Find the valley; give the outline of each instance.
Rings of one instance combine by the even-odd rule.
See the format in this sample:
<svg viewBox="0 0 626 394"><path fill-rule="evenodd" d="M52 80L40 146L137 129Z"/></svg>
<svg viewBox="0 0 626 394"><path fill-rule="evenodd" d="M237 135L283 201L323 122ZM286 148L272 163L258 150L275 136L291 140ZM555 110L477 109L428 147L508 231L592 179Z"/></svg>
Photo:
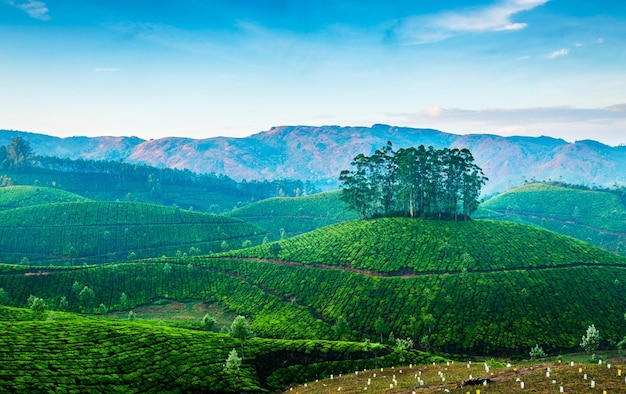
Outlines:
<svg viewBox="0 0 626 394"><path fill-rule="evenodd" d="M593 378L598 389L619 392L626 384L618 372L626 368L620 352L626 335L625 197L623 187L599 188L548 181L524 183L479 203L477 190L454 184L454 172L440 170L430 177L446 180L430 190L429 200L417 198L429 184L397 184L394 200L384 191L394 174L375 151L370 179L358 179L352 184L380 182L365 200L367 220L349 207L360 194L344 189L320 193L304 180L237 182L226 177L131 166L116 162L75 162L41 157L36 165L5 165L0 172L5 186L0 187L0 345L0 391L17 392L57 390L103 392L325 392L370 390L377 392L468 392L458 385L470 376L487 376L493 379L481 392L549 392L564 386L564 392L585 392ZM435 151L434 165L446 169L464 151ZM581 339L592 325L600 333L591 350L581 353ZM464 177L465 184L480 188L480 183ZM540 348L542 355L529 357L533 348ZM246 324L244 332L235 327L237 320ZM463 194L462 205L453 199ZM550 367L553 379L545 378Z"/></svg>

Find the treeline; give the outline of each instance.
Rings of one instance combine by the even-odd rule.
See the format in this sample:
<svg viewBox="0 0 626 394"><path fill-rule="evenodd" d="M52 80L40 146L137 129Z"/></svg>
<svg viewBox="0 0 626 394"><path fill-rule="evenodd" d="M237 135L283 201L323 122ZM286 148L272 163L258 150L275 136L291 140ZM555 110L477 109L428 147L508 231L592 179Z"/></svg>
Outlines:
<svg viewBox="0 0 626 394"><path fill-rule="evenodd" d="M196 209L213 213L221 213L248 203L272 197L284 196L291 197L313 194L319 191L312 183L294 179L282 179L258 181L236 181L225 175L212 173L199 174L186 170L154 167L117 161L76 160L37 155L32 150L28 142L20 137L14 137L8 146L0 146L0 186L21 185L36 185L54 187L76 193L95 200L121 200L140 201L164 205L192 206Z"/></svg>
<svg viewBox="0 0 626 394"><path fill-rule="evenodd" d="M390 140L386 146L375 151L371 157L360 153L351 163L352 169L342 171L339 178L342 191L342 200L362 218L405 215L411 217L449 219L458 220L460 214L466 220L478 207L481 188L488 179L480 167L475 164L471 152L467 149L448 148L438 149L421 145L417 148L412 147L395 151Z"/></svg>

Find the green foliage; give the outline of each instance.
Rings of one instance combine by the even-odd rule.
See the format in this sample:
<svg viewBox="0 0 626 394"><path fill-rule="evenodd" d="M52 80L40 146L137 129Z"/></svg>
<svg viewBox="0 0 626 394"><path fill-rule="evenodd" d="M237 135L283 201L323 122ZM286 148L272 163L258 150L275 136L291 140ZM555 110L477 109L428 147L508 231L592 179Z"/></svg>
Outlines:
<svg viewBox="0 0 626 394"><path fill-rule="evenodd" d="M402 350L409 350L413 348L414 343L412 339L407 337L406 339L396 338L395 340L395 346Z"/></svg>
<svg viewBox="0 0 626 394"><path fill-rule="evenodd" d="M80 317L70 314L58 312L58 319L53 321L18 321L17 318L27 317L31 314L20 309L0 307L0 360L7 361L0 363L0 392L83 392L87 391L110 392L244 392L282 391L292 382L326 376L330 373L346 373L357 368L398 365L401 355L414 363L441 362L440 358L417 352L401 353L397 350L379 347L367 351L363 344L357 343L303 340L299 341L253 338L248 341L246 361L241 363L238 373L231 373L223 367L231 352L239 346L239 341L227 335L166 327ZM7 315L12 320L2 320Z"/></svg>
<svg viewBox="0 0 626 394"><path fill-rule="evenodd" d="M543 348L537 344L529 351L529 356L534 360L547 357L547 355L544 351Z"/></svg>
<svg viewBox="0 0 626 394"><path fill-rule="evenodd" d="M8 305L10 300L10 296L9 295L4 289L5 288L0 288L0 305Z"/></svg>
<svg viewBox="0 0 626 394"><path fill-rule="evenodd" d="M46 308L47 308L44 299L31 295L29 297L27 302L29 307L32 311L35 319L42 320L45 318Z"/></svg>
<svg viewBox="0 0 626 394"><path fill-rule="evenodd" d="M245 341L247 339L254 337L254 333L251 328L245 317L241 315L237 315L230 327L230 335L235 338Z"/></svg>
<svg viewBox="0 0 626 394"><path fill-rule="evenodd" d="M232 349L229 354L226 360L225 367L225 368L228 372L238 374L241 367L242 362L242 358L239 357L236 350Z"/></svg>
<svg viewBox="0 0 626 394"><path fill-rule="evenodd" d="M280 245L280 260L310 265L340 266L383 273L440 272L480 272L493 270L543 268L574 264L602 264L618 265L624 263L624 259L585 243L535 227L496 221L483 221L455 222L427 220L414 220L406 218L384 218L375 220L343 222L271 244L230 252L231 256L269 259L277 259L272 245Z"/></svg>
<svg viewBox="0 0 626 394"><path fill-rule="evenodd" d="M334 327L333 328L335 332L336 338L338 340L343 340L341 341L349 340L350 338L350 327L345 317L344 316L340 316L337 320Z"/></svg>
<svg viewBox="0 0 626 394"><path fill-rule="evenodd" d="M216 326L216 321L214 317L212 317L209 313L205 314L201 320L200 325L203 330L210 331L214 331Z"/></svg>
<svg viewBox="0 0 626 394"><path fill-rule="evenodd" d="M3 210L29 206L65 202L87 201L87 199L79 195L61 190L52 188L33 186L9 186L0 188L0 210Z"/></svg>
<svg viewBox="0 0 626 394"><path fill-rule="evenodd" d="M626 333L626 322L614 312L621 311L626 273L624 259L601 249L542 229L508 223L487 221L453 222L387 218L360 222L345 222L281 241L280 262L275 262L267 244L218 256L188 259L184 262L169 260L85 267L30 270L26 276L15 266L0 267L0 286L11 294L14 305L23 305L29 294L56 300L73 288L73 282L93 289L96 296L95 305L104 304L119 309L121 292L127 294L130 309L158 298L179 299L199 299L251 318L251 327L257 335L276 338L335 338L334 324L341 315L348 321L354 340L387 338L391 331L399 338L419 338L422 346L450 352L521 354L539 342L547 351L578 348L581 331L594 322L605 338L617 342ZM70 310L81 310L75 291L68 299ZM172 266L167 276L162 269L166 261Z"/></svg>
<svg viewBox="0 0 626 394"><path fill-rule="evenodd" d="M74 160L37 156L28 161L27 166L11 166L5 169L5 183L18 185L37 185L48 186L80 194L91 199L101 201L136 201L167 206L192 207L197 211L208 212L216 214L225 212L252 202L279 195L280 188L286 196L295 196L298 190L306 189L314 193L313 187L298 180L246 181L239 183L224 175L206 174L196 174L186 170L158 168L115 161L102 161ZM0 148L0 169L3 162L8 163L6 149Z"/></svg>
<svg viewBox="0 0 626 394"><path fill-rule="evenodd" d="M593 323L587 329L585 335L582 336L582 341L580 345L585 351L590 352L597 350L600 344L600 334L598 330Z"/></svg>
<svg viewBox="0 0 626 394"><path fill-rule="evenodd" d="M93 309L95 302L95 295L93 290L87 286L83 286L85 287L79 292L78 297L79 301L82 311L87 313L91 313Z"/></svg>
<svg viewBox="0 0 626 394"><path fill-rule="evenodd" d="M485 218L510 221L538 226L585 241L622 255L626 255L626 248L624 248L626 228L626 205L621 193L617 190L592 190L579 187L559 185L544 183L531 183L507 191L484 202L474 216L476 218Z"/></svg>
<svg viewBox="0 0 626 394"><path fill-rule="evenodd" d="M81 265L85 262L91 264L122 260L127 257L131 260L167 255L173 256L181 245L198 250L217 250L221 244L233 240L233 245L240 245L243 237L255 245L260 244L265 233L258 227L236 219L152 205L135 203L81 202L32 206L0 212L0 260L7 262L17 262L24 257L38 265Z"/></svg>
<svg viewBox="0 0 626 394"><path fill-rule="evenodd" d="M18 168L28 165L32 157L32 149L29 142L20 137L13 137L9 145L4 150L4 154L0 163L0 168Z"/></svg>
<svg viewBox="0 0 626 394"><path fill-rule="evenodd" d="M347 220L357 219L357 215L352 211L347 209L346 204L340 199L341 193L337 191L333 191L294 198L287 197L283 198L277 197L256 202L234 210L226 215L241 219L249 223L255 224L269 231L276 239L281 238L281 229L283 229L286 237L288 237L304 233L332 224Z"/></svg>
<svg viewBox="0 0 626 394"><path fill-rule="evenodd" d="M468 149L445 148L441 149L425 148L422 144L417 148L401 149L394 153L392 144L389 140L386 146L378 150L370 157L360 154L354 158L351 165L354 169L341 171L340 178L342 192L341 199L362 218L403 215L413 217L442 217L457 220L461 213L466 221L477 208L481 188L487 180L482 171L474 162L474 158Z"/></svg>

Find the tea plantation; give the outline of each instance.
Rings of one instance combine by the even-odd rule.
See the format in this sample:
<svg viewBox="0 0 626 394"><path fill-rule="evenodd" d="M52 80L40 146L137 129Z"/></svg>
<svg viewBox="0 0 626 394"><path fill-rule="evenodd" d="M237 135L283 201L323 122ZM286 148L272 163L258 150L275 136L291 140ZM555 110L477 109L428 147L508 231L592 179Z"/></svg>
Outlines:
<svg viewBox="0 0 626 394"><path fill-rule="evenodd" d="M508 191L485 202L474 216L478 218L487 218L535 225L568 235L623 255L626 254L626 205L621 192L604 190L590 190L543 183L532 183Z"/></svg>
<svg viewBox="0 0 626 394"><path fill-rule="evenodd" d="M9 186L0 188L0 210L4 210L9 209L34 205L38 205L63 202L70 202L87 201L87 199L79 195L58 189L52 188L32 186Z"/></svg>
<svg viewBox="0 0 626 394"><path fill-rule="evenodd" d="M67 265L78 265L152 257L197 255L238 248L249 245L260 244L267 235L265 231L256 226L231 218L142 203L96 202L76 202L29 206L0 212L0 262L40 265L56 264Z"/></svg>
<svg viewBox="0 0 626 394"><path fill-rule="evenodd" d="M423 363L443 360L418 351L403 351L383 346L346 342L276 340L260 338L248 339L245 344L245 356L240 368L232 369L225 368L229 352L240 349L240 341L229 335L165 327L134 322L118 322L79 316L55 311L47 320L31 320L29 310L0 307L0 381L0 392L119 392L128 393L151 392L198 392L211 393L247 391L254 392L283 389L290 383L301 383L359 369L398 365L402 362Z"/></svg>
<svg viewBox="0 0 626 394"><path fill-rule="evenodd" d="M387 342L391 332L397 338L411 337L422 348L457 354L524 354L537 343L550 352L575 351L587 326L594 324L601 331L605 346L620 341L626 332L624 297L626 293L626 260L599 248L539 228L501 222L476 221L455 223L395 218L341 223L286 240L211 257L199 257L182 261L175 259L68 269L25 269L14 266L3 266L0 276L0 286L6 290L8 305L25 307L31 294L45 299L48 305L56 306L65 298L67 310L90 312L102 304L110 310L126 310L158 298L203 300L250 317L254 331L262 337L302 339L337 339L336 322L344 316L350 329L340 337ZM87 300L79 294L85 285L93 290L93 297ZM127 295L126 304L122 304L122 293Z"/></svg>
<svg viewBox="0 0 626 394"><path fill-rule="evenodd" d="M255 224L269 231L277 237L289 237L308 232L332 224L347 220L357 219L356 213L347 209L346 204L339 198L342 192L335 191L300 197L279 197L267 199L238 208L226 215L241 219L247 222Z"/></svg>

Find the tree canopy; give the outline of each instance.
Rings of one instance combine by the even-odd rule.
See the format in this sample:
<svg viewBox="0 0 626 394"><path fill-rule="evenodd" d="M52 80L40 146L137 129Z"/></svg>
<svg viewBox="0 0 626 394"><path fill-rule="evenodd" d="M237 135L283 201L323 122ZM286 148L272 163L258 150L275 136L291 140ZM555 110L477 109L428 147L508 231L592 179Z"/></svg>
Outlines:
<svg viewBox="0 0 626 394"><path fill-rule="evenodd" d="M426 148L422 145L394 151L392 144L389 140L386 145L369 156L358 154L351 163L352 169L341 171L340 178L342 193L341 199L362 218L402 215L413 217L433 217L457 220L461 214L466 221L478 207L481 188L488 179L480 167L475 164L471 152L467 149L448 148L436 149L431 146Z"/></svg>

